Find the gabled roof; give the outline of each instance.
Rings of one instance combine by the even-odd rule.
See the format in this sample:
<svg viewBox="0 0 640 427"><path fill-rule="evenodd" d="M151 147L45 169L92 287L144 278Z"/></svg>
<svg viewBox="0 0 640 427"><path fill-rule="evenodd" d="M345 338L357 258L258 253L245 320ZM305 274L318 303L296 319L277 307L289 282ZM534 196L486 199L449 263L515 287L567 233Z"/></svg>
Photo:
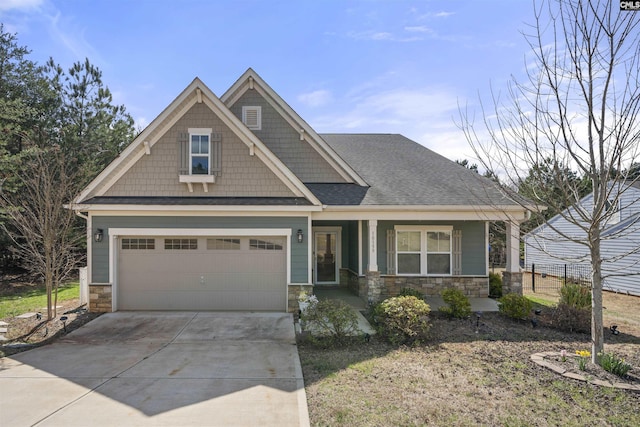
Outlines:
<svg viewBox="0 0 640 427"><path fill-rule="evenodd" d="M341 204L420 206L469 206L520 207L517 203L505 196L492 181L462 166L399 134L320 134L336 153L356 170L366 181L370 187L364 196L360 193L347 188L340 190L344 194L349 192L354 199L349 203L341 199ZM324 203L327 196L327 186L311 185L310 188ZM335 184L332 191L337 192L341 184ZM361 198L358 203L354 198Z"/></svg>
<svg viewBox="0 0 640 427"><path fill-rule="evenodd" d="M350 165L337 155L333 149L318 135L314 129L310 126L253 70L250 68L219 98L230 109L247 90L253 89L257 90L268 103L296 130L301 133L301 137L327 161L346 181L355 183L361 185L366 185L365 181Z"/></svg>
<svg viewBox="0 0 640 427"><path fill-rule="evenodd" d="M197 103L204 102L239 138L247 147L252 148L256 156L298 197L305 197L314 205L322 204L303 183L238 119L231 112L201 80L196 77L169 106L140 133L129 146L88 185L74 201L76 205L82 204L87 198L103 196L108 189L146 153L150 151L153 146L172 125L190 108Z"/></svg>

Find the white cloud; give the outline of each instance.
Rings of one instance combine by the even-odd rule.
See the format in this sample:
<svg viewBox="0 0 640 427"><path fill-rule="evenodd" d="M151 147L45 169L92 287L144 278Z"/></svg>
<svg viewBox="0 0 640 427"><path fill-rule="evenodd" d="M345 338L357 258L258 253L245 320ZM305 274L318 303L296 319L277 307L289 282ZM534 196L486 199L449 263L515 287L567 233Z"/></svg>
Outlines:
<svg viewBox="0 0 640 427"><path fill-rule="evenodd" d="M87 58L91 58L92 63L102 68L106 62L89 42L87 41L85 36L86 28L79 28L73 24L73 20L62 16L61 12L57 11L54 15L48 16L49 22L49 29L55 40L59 41L73 56L75 61L81 61Z"/></svg>
<svg viewBox="0 0 640 427"><path fill-rule="evenodd" d="M385 133L399 133L451 159L472 158L471 150L462 132L455 124L453 119L458 115L457 96L449 89L438 87L418 87L414 88L400 87L392 89L381 90L384 86L389 87L389 74L362 84L358 87L347 91L344 99L339 99L336 105L344 105L346 109L338 110L332 109L330 113L310 118L309 123L320 132Z"/></svg>
<svg viewBox="0 0 640 427"><path fill-rule="evenodd" d="M327 104L332 101L332 96L330 92L326 90L317 90L312 92L302 94L297 97L299 101L308 106L313 107L318 107L323 106Z"/></svg>
<svg viewBox="0 0 640 427"><path fill-rule="evenodd" d="M451 16L455 14L455 12L450 12L440 11L442 12L438 12L432 15L435 17L446 17L444 18Z"/></svg>
<svg viewBox="0 0 640 427"><path fill-rule="evenodd" d="M19 10L27 11L29 10L38 9L44 2L44 0L0 0L0 11Z"/></svg>
<svg viewBox="0 0 640 427"><path fill-rule="evenodd" d="M391 33L382 31L366 31L358 32L352 31L346 34L349 37L358 40L388 41L399 42L412 42L422 40L422 38L414 36L410 37L399 37Z"/></svg>
<svg viewBox="0 0 640 427"><path fill-rule="evenodd" d="M403 28L405 29L404 30L408 32L427 33L433 34L434 32L433 30L425 26L407 26Z"/></svg>

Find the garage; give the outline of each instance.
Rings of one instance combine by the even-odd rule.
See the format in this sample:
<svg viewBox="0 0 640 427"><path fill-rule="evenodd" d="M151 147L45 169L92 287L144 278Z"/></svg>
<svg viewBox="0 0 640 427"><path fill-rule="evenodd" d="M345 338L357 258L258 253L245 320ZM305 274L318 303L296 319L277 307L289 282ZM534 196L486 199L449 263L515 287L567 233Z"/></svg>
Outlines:
<svg viewBox="0 0 640 427"><path fill-rule="evenodd" d="M286 249L287 240L284 236L120 236L116 241L118 246L116 269L118 273L117 285L115 290L118 310L227 310L286 311L287 286Z"/></svg>

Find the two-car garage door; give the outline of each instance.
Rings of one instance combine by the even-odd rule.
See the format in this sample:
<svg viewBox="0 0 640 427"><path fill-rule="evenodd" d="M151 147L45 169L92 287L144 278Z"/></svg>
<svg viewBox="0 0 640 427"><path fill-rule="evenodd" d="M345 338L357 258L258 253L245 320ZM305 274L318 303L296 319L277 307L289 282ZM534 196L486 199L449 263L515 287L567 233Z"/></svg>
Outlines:
<svg viewBox="0 0 640 427"><path fill-rule="evenodd" d="M233 310L286 311L286 238L270 236L176 237L148 236L122 236L118 241L118 257L117 264L118 278L116 296L119 310Z"/></svg>

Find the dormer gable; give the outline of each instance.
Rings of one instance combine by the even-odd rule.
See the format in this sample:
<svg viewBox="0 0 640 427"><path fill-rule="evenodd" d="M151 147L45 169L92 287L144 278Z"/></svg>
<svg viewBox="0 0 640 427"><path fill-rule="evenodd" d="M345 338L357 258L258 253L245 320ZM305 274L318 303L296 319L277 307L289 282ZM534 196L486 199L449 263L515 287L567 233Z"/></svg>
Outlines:
<svg viewBox="0 0 640 427"><path fill-rule="evenodd" d="M320 205L319 201L289 169L237 118L226 107L200 79L196 78L108 167L86 187L74 203L79 203L95 197L148 196L186 197L195 196L248 197L288 197L305 198L314 205Z"/></svg>
<svg viewBox="0 0 640 427"><path fill-rule="evenodd" d="M268 146L296 175L302 181L308 183L316 182L351 183L366 186L366 182L345 162L336 153L253 69L249 68L220 99L235 116L244 121L246 126ZM259 124L246 122L247 118L254 120L259 113ZM250 117L245 113L249 110L259 111Z"/></svg>

